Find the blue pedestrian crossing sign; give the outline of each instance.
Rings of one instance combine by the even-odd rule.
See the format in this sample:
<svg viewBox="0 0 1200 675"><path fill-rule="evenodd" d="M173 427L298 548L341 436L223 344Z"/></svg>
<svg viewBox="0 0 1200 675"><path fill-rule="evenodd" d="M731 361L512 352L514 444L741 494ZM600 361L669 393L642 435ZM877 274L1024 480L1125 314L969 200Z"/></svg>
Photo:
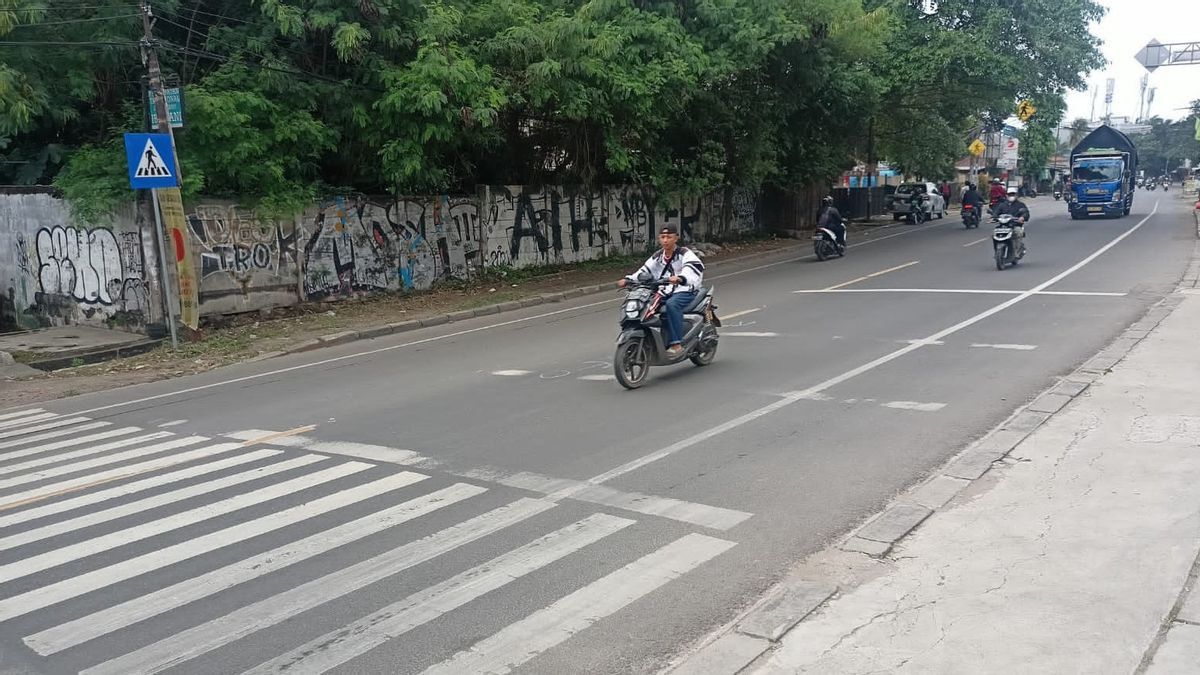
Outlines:
<svg viewBox="0 0 1200 675"><path fill-rule="evenodd" d="M174 152L170 136L166 134L125 133L125 146L131 187L135 189L148 189L177 187L179 183L175 165Z"/></svg>

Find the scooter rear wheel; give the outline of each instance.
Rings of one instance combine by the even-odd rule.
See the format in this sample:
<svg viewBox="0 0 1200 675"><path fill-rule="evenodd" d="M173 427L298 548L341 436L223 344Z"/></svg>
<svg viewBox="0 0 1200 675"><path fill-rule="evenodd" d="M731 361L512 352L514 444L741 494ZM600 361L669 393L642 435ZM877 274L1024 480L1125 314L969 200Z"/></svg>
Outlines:
<svg viewBox="0 0 1200 675"><path fill-rule="evenodd" d="M619 383L626 389L636 389L644 383L649 370L649 359L644 338L635 338L618 345L614 358L614 373Z"/></svg>
<svg viewBox="0 0 1200 675"><path fill-rule="evenodd" d="M689 357L693 364L699 367L710 365L715 358L717 348L717 344L715 341L709 348L704 351L696 353Z"/></svg>

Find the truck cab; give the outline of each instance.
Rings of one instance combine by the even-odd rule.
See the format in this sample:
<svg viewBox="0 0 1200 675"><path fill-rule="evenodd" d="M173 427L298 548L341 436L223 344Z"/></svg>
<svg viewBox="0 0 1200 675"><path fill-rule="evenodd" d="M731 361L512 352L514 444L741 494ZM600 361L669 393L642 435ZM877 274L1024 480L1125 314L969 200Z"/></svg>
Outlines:
<svg viewBox="0 0 1200 675"><path fill-rule="evenodd" d="M1137 157L1136 149L1126 135L1105 125L1101 125L1081 141L1072 151L1071 158L1070 189L1067 196L1069 214L1074 219L1097 217L1121 217L1129 214L1133 203Z"/></svg>

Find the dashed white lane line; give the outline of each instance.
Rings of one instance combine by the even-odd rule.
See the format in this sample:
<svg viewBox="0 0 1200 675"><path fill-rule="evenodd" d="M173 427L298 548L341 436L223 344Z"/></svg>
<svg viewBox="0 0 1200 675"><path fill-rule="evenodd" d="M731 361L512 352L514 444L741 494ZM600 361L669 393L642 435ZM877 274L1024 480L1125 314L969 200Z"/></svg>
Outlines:
<svg viewBox="0 0 1200 675"><path fill-rule="evenodd" d="M743 316L760 311L765 308L759 307L740 311L724 315L720 317L724 320L729 320Z"/></svg>
<svg viewBox="0 0 1200 675"><path fill-rule="evenodd" d="M961 245L964 247L968 247L987 241L991 239L990 235L989 237L984 237L968 243Z"/></svg>
<svg viewBox="0 0 1200 675"><path fill-rule="evenodd" d="M779 334L775 332L764 332L742 331L735 331L733 332L724 332L720 334L723 337L777 337Z"/></svg>
<svg viewBox="0 0 1200 675"><path fill-rule="evenodd" d="M528 375L532 373L532 371L516 369L511 369L507 370L498 370L491 373L492 375L508 377L516 377Z"/></svg>
<svg viewBox="0 0 1200 675"><path fill-rule="evenodd" d="M943 408L947 405L943 403L925 403L910 401L893 401L881 404L883 407L924 412L934 412Z"/></svg>
<svg viewBox="0 0 1200 675"><path fill-rule="evenodd" d="M577 379L588 381L612 381L616 379L615 375L609 374L594 374L580 377Z"/></svg>
<svg viewBox="0 0 1200 675"><path fill-rule="evenodd" d="M997 344L975 343L970 346L973 348L987 348L1003 350L1029 351L1037 349L1037 345L1019 344Z"/></svg>
<svg viewBox="0 0 1200 675"><path fill-rule="evenodd" d="M896 271L918 264L921 261L911 261L906 263L865 275L842 283L831 286L822 290L834 290L889 273Z"/></svg>

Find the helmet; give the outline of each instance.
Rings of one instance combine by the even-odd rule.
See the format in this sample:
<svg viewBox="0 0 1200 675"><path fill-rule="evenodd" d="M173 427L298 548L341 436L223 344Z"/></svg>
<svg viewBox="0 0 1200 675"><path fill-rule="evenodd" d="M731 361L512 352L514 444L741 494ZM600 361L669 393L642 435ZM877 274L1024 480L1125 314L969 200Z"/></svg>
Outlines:
<svg viewBox="0 0 1200 675"><path fill-rule="evenodd" d="M1016 195L1018 194L1018 190L1016 187L1010 186L1007 190L1007 194L1010 195Z"/></svg>
<svg viewBox="0 0 1200 675"><path fill-rule="evenodd" d="M992 183L997 185L1002 184L1002 180L1000 178L996 178L992 180Z"/></svg>
<svg viewBox="0 0 1200 675"><path fill-rule="evenodd" d="M834 201L833 197L831 196L825 196L822 201L824 204L831 205Z"/></svg>

